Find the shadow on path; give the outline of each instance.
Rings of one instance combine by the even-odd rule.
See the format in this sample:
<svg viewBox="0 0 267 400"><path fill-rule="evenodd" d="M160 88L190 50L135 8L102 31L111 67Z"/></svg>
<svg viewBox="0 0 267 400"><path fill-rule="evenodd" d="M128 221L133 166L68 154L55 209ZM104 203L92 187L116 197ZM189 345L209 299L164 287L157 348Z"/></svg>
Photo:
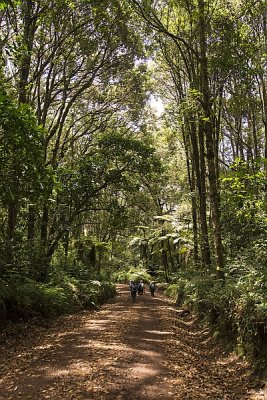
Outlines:
<svg viewBox="0 0 267 400"><path fill-rule="evenodd" d="M32 399L37 400L51 399L100 400L132 400L179 399L242 400L246 399L247 369L236 357L222 354L215 346L210 346L208 332L200 329L191 318L178 319L170 301L161 296L151 297L148 291L143 295L138 296L135 303L132 302L127 285L118 285L118 295L109 303L105 305L97 312L86 312L58 319L48 330L35 328L23 341L13 348L9 346L3 347L0 356L0 400ZM239 378L233 375L238 372Z"/></svg>

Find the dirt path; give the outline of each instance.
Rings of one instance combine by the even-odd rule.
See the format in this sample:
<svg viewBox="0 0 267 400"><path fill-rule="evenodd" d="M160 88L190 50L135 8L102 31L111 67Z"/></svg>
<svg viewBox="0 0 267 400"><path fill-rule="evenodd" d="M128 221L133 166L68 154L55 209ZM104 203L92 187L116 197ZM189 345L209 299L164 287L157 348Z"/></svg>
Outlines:
<svg viewBox="0 0 267 400"><path fill-rule="evenodd" d="M119 285L117 297L96 312L86 312L73 316L62 317L51 323L46 328L23 326L19 334L16 327L13 339L9 336L7 342L0 345L0 400L32 399L41 400L49 399L76 400L152 400L156 399L211 400L227 400L264 399L264 393L248 394L249 382L249 368L232 354L225 354L211 343L208 332L200 329L191 317L178 318L170 301L158 294L153 298L147 292L132 304L127 285Z"/></svg>

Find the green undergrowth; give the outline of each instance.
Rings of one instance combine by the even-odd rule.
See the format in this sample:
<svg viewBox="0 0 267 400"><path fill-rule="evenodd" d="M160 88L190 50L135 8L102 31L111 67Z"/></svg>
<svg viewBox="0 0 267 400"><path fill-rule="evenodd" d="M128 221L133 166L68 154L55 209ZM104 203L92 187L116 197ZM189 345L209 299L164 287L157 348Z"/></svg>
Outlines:
<svg viewBox="0 0 267 400"><path fill-rule="evenodd" d="M151 275L149 274L145 268L139 267L133 267L129 269L116 272L113 277L114 281L119 283L123 283L127 282L131 280L137 281L141 279L146 283L150 282L152 279Z"/></svg>
<svg viewBox="0 0 267 400"><path fill-rule="evenodd" d="M54 279L49 284L39 283L29 279L11 279L7 281L0 280L0 321L10 320L15 321L22 319L28 319L34 317L38 317L51 318L62 314L71 313L80 310L93 307L103 303L114 296L116 293L115 285L108 282L103 282L92 280L81 281L76 279L65 276Z"/></svg>
<svg viewBox="0 0 267 400"><path fill-rule="evenodd" d="M175 283L170 284L166 290L166 294L175 300L177 307L187 307L196 315L198 319L208 325L215 338L222 341L229 350L234 350L240 355L253 362L256 368L262 368L266 367L267 345L267 295L266 280L264 275L251 272L241 277L227 277L224 283L217 281L214 277L200 276L180 276Z"/></svg>

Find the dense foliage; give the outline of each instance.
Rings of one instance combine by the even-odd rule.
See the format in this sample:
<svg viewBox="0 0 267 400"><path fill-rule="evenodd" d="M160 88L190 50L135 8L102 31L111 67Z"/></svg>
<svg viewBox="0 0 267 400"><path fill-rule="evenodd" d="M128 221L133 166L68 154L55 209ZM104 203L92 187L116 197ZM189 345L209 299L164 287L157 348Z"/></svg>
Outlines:
<svg viewBox="0 0 267 400"><path fill-rule="evenodd" d="M72 305L85 306L92 301L100 302L109 295L114 295L113 285L108 286L103 283L109 281L115 266L116 238L126 229L129 217L126 202L127 196L142 190L142 181L161 169L159 160L155 154L153 143L145 125L145 106L149 91L149 81L146 71L145 55L149 50L136 28L137 22L134 15L129 19L129 7L126 2L107 2L75 1L22 1L1 2L1 44L0 139L1 187L0 200L1 238L0 242L1 306L1 319L30 316L36 313L47 315L73 309ZM100 284L92 285L94 280Z"/></svg>

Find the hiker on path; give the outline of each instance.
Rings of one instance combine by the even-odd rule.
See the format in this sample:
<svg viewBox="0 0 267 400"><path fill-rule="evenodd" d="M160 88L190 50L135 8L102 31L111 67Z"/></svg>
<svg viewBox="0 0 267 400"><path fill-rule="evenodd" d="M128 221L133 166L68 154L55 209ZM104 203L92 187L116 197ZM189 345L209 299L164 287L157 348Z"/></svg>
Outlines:
<svg viewBox="0 0 267 400"><path fill-rule="evenodd" d="M152 297L154 297L155 292L156 288L156 286L155 282L151 282L149 286L149 289Z"/></svg>
<svg viewBox="0 0 267 400"><path fill-rule="evenodd" d="M130 289L131 295L133 302L135 302L138 289L138 284L137 286L136 282L132 281L130 281Z"/></svg>

